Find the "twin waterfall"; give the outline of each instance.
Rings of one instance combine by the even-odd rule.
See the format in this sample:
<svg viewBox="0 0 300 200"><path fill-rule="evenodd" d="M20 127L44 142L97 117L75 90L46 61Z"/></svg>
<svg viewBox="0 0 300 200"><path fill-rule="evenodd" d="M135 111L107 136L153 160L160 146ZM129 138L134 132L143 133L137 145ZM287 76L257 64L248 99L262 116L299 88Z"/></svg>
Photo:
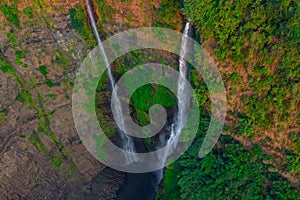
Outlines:
<svg viewBox="0 0 300 200"><path fill-rule="evenodd" d="M162 145L169 145L165 155L163 155L163 161L165 162L167 158L173 151L176 147L181 131L185 124L187 119L187 115L186 113L190 103L189 95L187 95L187 91L186 82L183 80L188 78L188 67L186 62L183 58L188 51L188 37L191 27L191 25L188 21L185 26L184 32L182 38L181 49L180 54L179 67L180 75L178 81L177 97L178 99L178 113L171 128L171 133L169 138L165 141L161 140ZM100 49L101 55L104 59L105 65L107 69L108 76L112 90L116 90L116 92L111 96L116 103L113 105L116 112L115 118L119 127L123 131L120 134L122 141L122 145L123 149L127 152L135 152L135 145L132 138L126 134L126 128L125 123L123 117L123 113L121 105L120 99L117 94L117 89L115 86L115 81L113 76L111 70L105 50L102 43L97 29L95 20L93 14L92 7L89 0L85 0L86 7L94 35L96 39L98 46ZM126 154L127 165L138 160L137 158L131 154Z"/></svg>

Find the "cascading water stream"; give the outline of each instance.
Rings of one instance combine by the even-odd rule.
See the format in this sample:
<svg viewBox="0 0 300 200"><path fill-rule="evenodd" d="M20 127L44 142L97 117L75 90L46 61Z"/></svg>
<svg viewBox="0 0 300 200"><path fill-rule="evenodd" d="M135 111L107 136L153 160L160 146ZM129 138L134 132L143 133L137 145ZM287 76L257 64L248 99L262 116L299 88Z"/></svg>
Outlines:
<svg viewBox="0 0 300 200"><path fill-rule="evenodd" d="M191 28L191 26L190 22L187 22L182 36L182 39L180 52L179 67L180 74L178 78L177 98L178 100L178 112L174 122L171 126L171 133L169 139L166 141L161 141L161 143L167 146L167 150L163 156L162 161L166 162L167 157L172 154L172 153L175 149L178 143L179 135L180 137L182 129L185 125L187 120L188 113L187 115L188 108L190 107L190 97L188 88L185 80L188 78L188 66L185 57L189 51L190 46L189 45L188 39Z"/></svg>
<svg viewBox="0 0 300 200"><path fill-rule="evenodd" d="M179 68L180 74L178 78L177 99L178 97L178 112L174 122L171 126L171 132L170 137L166 140L161 138L161 144L168 146L164 155L161 155L161 161L166 162L167 157L172 154L176 147L178 143L178 139L181 134L182 129L186 123L187 117L187 111L190 105L190 101L188 88L185 81L188 77L188 68L187 63L184 58L188 52L189 48L188 39L191 28L191 24L187 22L183 33L181 45L179 64ZM120 100L118 96L117 88L113 77L105 50L98 32L91 5L89 0L85 0L86 7L94 35L95 37L106 67L108 74L108 76L112 89L116 91L116 92L112 94L112 99L116 102L112 105L116 114L115 119L121 131L120 135L122 139L122 146L126 152L135 152L135 147L134 143L132 139L127 133L125 123L123 117L123 113ZM134 155L125 153L127 164L138 161Z"/></svg>
<svg viewBox="0 0 300 200"><path fill-rule="evenodd" d="M118 96L117 88L115 85L115 81L113 76L111 70L105 50L98 32L91 5L89 0L85 0L86 7L93 33L96 40L102 56L104 60L105 66L107 70L108 74L108 76L112 89L116 91L115 93L112 93L112 98L116 103L113 104L114 109L116 114L115 119L121 131L120 135L122 139L122 145L125 151L128 152L135 152L135 148L133 140L126 134L126 128L125 123L123 117L123 113L120 100ZM137 159L134 155L125 153L126 158L127 162L126 164L137 161Z"/></svg>

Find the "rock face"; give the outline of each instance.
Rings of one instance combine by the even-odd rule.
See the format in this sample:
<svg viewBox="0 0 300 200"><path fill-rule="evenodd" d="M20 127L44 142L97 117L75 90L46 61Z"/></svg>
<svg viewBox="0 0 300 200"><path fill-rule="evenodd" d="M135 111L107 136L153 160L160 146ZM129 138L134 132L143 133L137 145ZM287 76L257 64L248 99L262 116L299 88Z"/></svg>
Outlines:
<svg viewBox="0 0 300 200"><path fill-rule="evenodd" d="M107 168L90 155L81 143L74 126L71 107L72 85L76 71L87 52L87 46L84 40L71 26L71 22L68 13L68 9L58 12L55 8L44 16L42 12L32 10L34 17L30 19L24 15L22 11L28 4L18 5L20 23L21 27L17 30L0 11L1 26L0 35L0 57L1 61L0 80L0 193L1 199L82 199L92 197L88 199L113 199L124 178L123 174ZM69 4L64 0L59 7L64 6L69 8L77 4ZM3 68L8 66L16 70L8 71Z"/></svg>
<svg viewBox="0 0 300 200"><path fill-rule="evenodd" d="M81 5L79 0L70 1L66 0L58 1L47 0L43 1L37 1L25 0L15 5L15 1L5 0L0 3L1 7L9 5L11 10L9 16L0 11L0 138L0 199L113 199L124 180L124 174L105 167L90 154L82 144L75 130L71 109L72 87L76 72L91 46L91 40L87 40L71 27L70 9ZM181 19L179 11L173 12L175 21L168 22L160 10L160 15L156 15L157 9L160 5L160 0L149 1L135 0L130 3L121 1L96 1L98 11L101 33L106 36L131 27L150 26L159 21L170 24L176 30L181 30ZM108 122L110 110L104 108L110 104L102 99L98 103L108 129L112 130ZM108 91L104 91L105 95L109 95ZM31 13L28 14L28 7ZM112 136L116 136L113 131Z"/></svg>

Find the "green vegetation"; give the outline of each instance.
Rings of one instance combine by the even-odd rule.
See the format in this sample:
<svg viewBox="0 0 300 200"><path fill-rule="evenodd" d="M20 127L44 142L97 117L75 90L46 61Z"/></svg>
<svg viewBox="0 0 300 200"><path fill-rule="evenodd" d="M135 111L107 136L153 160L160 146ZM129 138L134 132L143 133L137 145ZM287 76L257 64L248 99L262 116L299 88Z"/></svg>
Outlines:
<svg viewBox="0 0 300 200"><path fill-rule="evenodd" d="M37 150L42 152L46 153L47 151L45 146L40 139L37 133L33 133L29 136L29 140L32 144L33 145L35 146Z"/></svg>
<svg viewBox="0 0 300 200"><path fill-rule="evenodd" d="M37 178L35 181L35 185L34 183L35 187L38 187L42 181L42 179Z"/></svg>
<svg viewBox="0 0 300 200"><path fill-rule="evenodd" d="M149 117L148 112L151 106L155 104L159 104L164 107L168 108L175 105L176 99L176 98L173 93L166 88L160 85L148 84L139 88L132 94L131 99L133 105L137 114L137 119L139 124L143 126L144 125L146 125L151 122Z"/></svg>
<svg viewBox="0 0 300 200"><path fill-rule="evenodd" d="M48 71L46 66L44 65L42 65L38 67L37 70L41 72L41 73L44 77L46 80L46 82L45 82L48 87L60 86L61 83L59 82L53 82L49 79L47 75L48 75L49 72Z"/></svg>
<svg viewBox="0 0 300 200"><path fill-rule="evenodd" d="M28 18L32 18L33 16L32 11L31 13L31 9L32 8L28 7L24 9L23 8L23 12Z"/></svg>
<svg viewBox="0 0 300 200"><path fill-rule="evenodd" d="M234 61L233 66L237 71L240 68L250 68L252 73L248 75L249 81L248 88L254 91L256 95L248 96L244 96L242 100L246 107L245 112L240 114L244 116L242 122L237 124L238 127L244 126L246 120L249 127L238 131L243 135L245 131L263 126L267 129L277 122L283 122L289 124L289 115L294 109L296 98L289 101L286 100L286 96L293 93L294 88L299 86L291 84L298 80L300 72L297 52L299 52L299 47L298 43L299 33L295 25L299 19L299 7L297 3L293 1L276 2L267 0L266 5L262 5L262 1L238 1L230 2L225 0L220 2L208 1L192 1L186 0L184 12L195 24L197 29L201 34L202 40L214 38L217 42L217 46L214 50L220 61L224 61L231 59ZM238 78L236 74L232 74L229 80L236 82ZM275 113L270 112L274 105L278 105ZM281 13L280 17L273 13ZM246 135L254 132L249 131ZM298 91L295 95L299 97Z"/></svg>
<svg viewBox="0 0 300 200"><path fill-rule="evenodd" d="M213 46L213 52L221 64L225 64L231 69L231 73L223 75L225 84L230 86L229 99L238 91L246 93L240 96L240 102L236 99L234 103L242 105L242 111L234 110L227 113L236 120L234 126L226 126L225 130L232 134L240 135L252 140L263 138L258 144L263 146L267 142L272 145L273 140L268 137L264 136L265 131L273 131L275 139L286 136L279 133L298 127L296 119L300 115L296 108L299 103L300 94L299 89L299 36L299 2L293 1L262 1L258 0L238 1L185 0L183 12L194 24L197 30L196 35L201 35L201 41L208 46ZM294 174L296 176L300 174L299 159L299 136L293 131L288 137L294 144L290 146L283 146L274 150L284 155L280 166L265 163L274 163L274 158L262 152L261 148L257 145L245 149L241 144L235 141L228 135L221 136L218 143L211 153L202 159L198 159L198 152L202 143L205 132L209 124L209 115L202 109L198 136L185 154L173 164L172 168L167 169L164 181L164 193L156 196L158 200L176 199L187 199L191 200L206 199L299 199L300 192L278 173L279 170ZM203 82L193 69L191 75L191 80L196 92L201 108L206 108L209 104L207 92Z"/></svg>
<svg viewBox="0 0 300 200"><path fill-rule="evenodd" d="M6 121L5 118L5 114L1 112L0 113L0 123L2 123Z"/></svg>
<svg viewBox="0 0 300 200"><path fill-rule="evenodd" d="M61 170L62 169L62 165L61 167L62 164L62 162L61 158L60 158L53 156L52 157L51 167L55 167Z"/></svg>
<svg viewBox="0 0 300 200"><path fill-rule="evenodd" d="M38 67L37 70L40 71L43 76L47 79L47 73L48 75L47 67L44 65L42 65Z"/></svg>
<svg viewBox="0 0 300 200"><path fill-rule="evenodd" d="M84 21L84 15L81 14L84 14L84 10L80 8L76 8L78 9L70 9L69 14L71 18L71 23L72 27L81 33L83 32L83 28L84 24L83 19Z"/></svg>
<svg viewBox="0 0 300 200"><path fill-rule="evenodd" d="M6 5L2 6L1 9L2 12L6 17L9 22L13 23L16 28L19 29L20 27L20 23L18 18L18 14L17 5L15 4L11 5L13 6Z"/></svg>
<svg viewBox="0 0 300 200"><path fill-rule="evenodd" d="M15 63L18 65L22 65L23 64L21 60L22 59L26 57L24 53L25 52L23 52L19 50L18 49L15 53L16 58Z"/></svg>
<svg viewBox="0 0 300 200"><path fill-rule="evenodd" d="M8 112L8 110L4 109L5 110L1 110L0 113L0 123L2 123L6 122L6 118L5 117Z"/></svg>
<svg viewBox="0 0 300 200"><path fill-rule="evenodd" d="M64 146L62 142L56 137L55 133L51 130L50 125L51 111L49 114L47 111L45 107L43 106L45 102L44 98L39 92L38 95L37 108L36 108L38 116L39 122L37 129L37 136L38 138L38 134L44 134L49 137L50 137L53 143L56 147L56 150L58 150L58 156L52 152L48 152L52 160L51 163L51 167L55 167L61 170L62 168L62 162L63 160L68 158L69 154L68 153L64 148ZM73 159L70 159L71 169L74 164L72 160Z"/></svg>
<svg viewBox="0 0 300 200"><path fill-rule="evenodd" d="M65 55L59 50L56 51L57 55L55 58L55 61L52 62L54 62L61 66L61 67L65 68L69 66L69 62Z"/></svg>
<svg viewBox="0 0 300 200"><path fill-rule="evenodd" d="M177 184L179 180L178 177L179 171L180 173L179 168L175 167L173 166L175 165L170 165L165 172L164 176L163 183L165 189L164 193L157 193L155 200L181 200L180 196L180 192L178 184Z"/></svg>
<svg viewBox="0 0 300 200"><path fill-rule="evenodd" d="M132 105L131 115L134 121L138 124L142 126L148 125L150 121L149 114L149 110L154 104L159 104L169 110L173 107L175 107L176 98L174 94L169 90L163 86L155 84L146 84L133 92L130 100L130 104ZM153 50L136 50L122 56L115 60L112 66L112 71L117 74L122 75L132 68L146 63L153 63L162 61L167 54L166 52L157 52ZM107 135L111 136L116 130L110 122L110 120L106 113L100 110L104 107L97 104L98 100L103 99L103 93L107 92L108 82L107 78L107 74L105 72L100 79L98 84L96 96L96 111L98 118L102 128ZM133 88L135 83L133 79L127 80L125 78L125 84L126 88ZM146 146L149 150L153 142L150 138L144 140ZM174 62L173 67L177 66ZM117 51L119 47L115 47ZM172 62L170 65L172 66Z"/></svg>
<svg viewBox="0 0 300 200"><path fill-rule="evenodd" d="M96 112L99 119L99 123L105 134L109 137L110 137L116 132L116 128L111 125L108 120L107 117L103 111L103 108L97 107L96 108Z"/></svg>
<svg viewBox="0 0 300 200"><path fill-rule="evenodd" d="M7 32L6 36L9 38L13 45L16 45L17 44L17 40L14 34L13 30L9 30L11 31Z"/></svg>
<svg viewBox="0 0 300 200"><path fill-rule="evenodd" d="M225 74L224 77L225 84L230 85L229 96L229 101L232 96L237 95L237 91L244 91L239 100L233 101L242 107L241 111L235 110L231 114L235 119L235 124L231 127L231 131L236 134L255 140L260 140L262 146L269 142L273 143L265 135L265 131L270 132L277 137L284 137L284 129L287 131L298 126L299 121L290 119L296 119L299 114L298 106L300 97L299 86L300 73L299 62L299 39L300 35L299 28L300 11L298 2L290 0L284 1L260 1L262 0L235 1L185 0L184 14L193 21L199 35L201 35L201 41L213 41L214 53L220 62L225 64L232 69L232 74ZM296 161L299 160L299 143L291 147L285 147L283 141L281 147L275 151L285 154L284 149L288 148L290 152L287 159L293 163L286 162L284 165L292 165L295 167L283 167L293 173L300 174L299 165ZM238 105L231 105L237 107Z"/></svg>
<svg viewBox="0 0 300 200"><path fill-rule="evenodd" d="M112 19L112 13L113 15L116 11L103 0L95 0L94 2L96 3L98 8L98 12L100 16L100 18L97 23L101 26L103 22L104 24L106 21L107 20L111 21ZM124 0L127 1L129 0Z"/></svg>
<svg viewBox="0 0 300 200"><path fill-rule="evenodd" d="M95 40L92 32L89 28L89 26L85 18L84 9L81 7L76 7L78 8L70 9L69 13L71 20L71 26L79 32L84 38L87 42L89 47L95 46L96 45L96 41Z"/></svg>
<svg viewBox="0 0 300 200"><path fill-rule="evenodd" d="M11 65L7 63L4 59L0 59L0 69L1 69L3 73L7 73L8 74L15 79L19 88L19 93L16 98L16 100L24 103L28 103L30 106L30 108L33 108L35 103L34 102L32 95L32 94L28 88L27 89L27 85L25 81L18 73L16 69Z"/></svg>
<svg viewBox="0 0 300 200"><path fill-rule="evenodd" d="M7 73L14 74L16 73L16 69L12 66L6 63L5 60L1 59L0 60L0 69L1 69L3 73Z"/></svg>
<svg viewBox="0 0 300 200"><path fill-rule="evenodd" d="M63 144L59 141L54 133L50 127L50 116L52 112L48 113L46 108L43 106L45 101L43 97L39 92L37 95L37 100L35 100L32 94L28 88L28 85L24 79L20 76L15 68L4 60L0 58L0 68L2 72L8 74L15 79L19 88L19 92L16 98L16 100L21 102L25 104L29 104L29 108L36 111L39 122L37 129L37 131L31 134L28 139L38 151L47 154L51 155L53 159L51 166L56 166L61 169L61 165L58 163L61 163L63 159L68 157L68 152L63 149ZM50 137L51 137L52 141L56 146L59 151L59 156L54 159L53 153L47 151L46 147L41 140L39 136L40 133L42 133ZM43 65L37 69L46 77L48 72L46 71L46 67ZM21 51L19 53L17 50L16 55L17 56L23 55ZM73 162L70 163L73 165ZM52 84L53 83L49 80Z"/></svg>
<svg viewBox="0 0 300 200"><path fill-rule="evenodd" d="M196 37L209 49L212 56L220 63L219 67L227 89L229 107L228 124L224 129L226 133L238 136L244 141L256 144L245 147L228 135L222 135L212 152L202 159L198 159L198 152L209 124L210 117L207 110L210 106L209 96L206 86L195 69L191 69L190 79L200 106L200 123L197 137L186 153L178 160L166 169L163 184L165 190L157 195L156 200L242 199L299 199L300 193L289 181L282 177L280 172L289 173L290 176L299 177L300 173L299 103L300 95L299 27L300 15L299 2L292 0L275 1L271 0L184 0L183 14L187 20L191 20L196 29ZM44 77L44 83L35 83L34 77L25 77L26 58L27 50L20 45L28 41L23 40L21 26L26 27L20 21L27 20L29 24L39 23L38 20L46 22L45 28L52 28L53 22L51 17L47 15L52 8L43 0L34 0L32 6L19 10L17 4L0 6L1 11L11 26L10 30L5 28L6 36L10 41L7 45L8 52L0 57L0 71L12 81L16 82L17 95L15 100L22 103L22 109L30 109L38 123L31 135L17 134L18 140L23 142L28 140L38 152L47 155L51 168L62 170L65 165L64 161L68 160L70 165L67 172L73 171L76 167L59 137L51 130L50 123L55 110L48 110L46 100L55 100L56 94L41 94L34 89L45 83L48 87L59 86L60 82L53 82L49 79L50 65L40 62L35 72ZM170 110L175 107L176 97L164 87L154 84L147 84L137 89L129 100L132 118L141 126L149 124L149 108L156 103ZM141 0L139 6L145 6L154 26L164 27L179 30L182 24L180 9L181 1L170 0L152 1L147 5ZM179 63L171 63L176 57L165 52L153 51L133 51L113 62L112 70L116 78L124 74L133 67L149 62L167 63L175 68ZM120 17L126 17L124 24L116 24L112 17L118 12L103 0L94 0L98 15L97 24L101 37L108 33L115 33L118 25L130 28L130 24L136 20L132 12L122 10ZM82 5L70 9L71 26L78 31L91 49L96 43ZM117 129L111 122L110 112L104 109L107 101L102 101L95 105L102 129L111 138ZM66 74L72 66L64 52L56 50L50 63L61 66ZM96 94L96 100L109 96L108 81L105 73L98 83L97 91L105 90L105 96L100 92ZM103 137L94 137L100 158L109 154L103 151ZM0 113L0 125L5 124L11 113L3 109ZM149 151L153 145L152 138L148 138L143 141ZM261 146L280 156L275 158L262 151ZM43 181L37 177L34 184L37 188ZM152 8L154 4L159 4L154 16ZM23 121L23 117L15 116L18 124ZM66 91L71 88L64 87L66 98L70 98ZM51 144L44 145L45 137ZM129 89L131 83L125 80L126 85ZM119 0L129 4L132 0ZM105 30L101 27L111 27L111 30ZM10 56L16 60L3 59ZM32 17L39 17L36 22Z"/></svg>
<svg viewBox="0 0 300 200"><path fill-rule="evenodd" d="M153 26L157 27L161 27L173 29L177 30L178 24L181 24L181 19L178 17L180 16L179 13L180 5L178 1L170 0L162 0L159 7L156 11L156 19L154 23L153 22Z"/></svg>
<svg viewBox="0 0 300 200"><path fill-rule="evenodd" d="M205 199L296 199L300 195L299 191L292 188L290 183L284 179L276 172L269 172L267 168L271 167L261 162L264 160L269 160L270 157L262 153L261 149L257 146L246 151L241 144L234 142L230 136L221 136L219 148L215 147L214 150L201 160L196 156L203 138L199 137L197 139L185 154L177 161L173 164L173 168L167 170L164 179L164 183L165 193L157 196L157 200L178 199L188 199L192 200Z"/></svg>
<svg viewBox="0 0 300 200"><path fill-rule="evenodd" d="M51 31L53 31L51 22L54 17L45 12L37 12L45 9L45 1L35 0L27 5L26 2L14 1L4 1L0 6L1 16L3 20L2 33L3 45L1 42L0 69L0 73L3 77L1 86L9 88L1 88L3 94L3 89L10 89L15 91L5 97L1 98L0 102L2 109L7 107L13 111L7 115L7 110L0 110L0 124L6 126L5 123L8 119L14 120L7 126L13 125L15 119L18 126L13 128L12 135L4 134L3 137L12 136L19 141L25 144L20 146L24 151L32 153L35 149L37 155L42 155L46 164L50 159L49 165L55 170L64 170L63 173L69 176L76 167L71 157L65 148L61 140L51 129L50 124L51 117L55 110L48 110L53 108L46 107L46 102L44 98L50 98L54 99L56 95L44 93L47 89L46 84L50 87L59 85L60 83L49 80L50 69L48 65L48 59L41 58L46 53L54 59L56 64L62 67L70 66L69 65L65 52L61 52L57 51L55 55L55 51L58 47L54 44L47 47L43 46L47 43L47 39L52 39ZM42 42L28 42L32 37L37 26L44 30L42 34L37 37L44 37ZM28 123L30 124L30 128L31 132L18 131L18 127ZM37 71L31 71L36 64L36 60L41 60L38 65ZM36 178L35 187L39 186L42 180ZM30 53L37 53L34 57L29 56ZM42 75L47 81L40 80ZM63 90L71 89L64 86ZM43 83L46 89L40 87ZM35 75L42 73L39 77ZM4 95L8 92L4 90ZM66 17L61 20L67 20ZM63 70L69 70L69 67ZM7 104L2 106L3 102ZM21 67L29 67L26 69ZM34 123L30 123L34 119ZM54 55L49 55L52 52ZM33 28L35 30L28 30Z"/></svg>
<svg viewBox="0 0 300 200"><path fill-rule="evenodd" d="M46 81L46 85L49 87L60 86L61 83L59 82L52 82L51 80L47 79Z"/></svg>
<svg viewBox="0 0 300 200"><path fill-rule="evenodd" d="M175 106L176 100L176 96L168 89L163 86L155 84L147 84L142 86L132 93L131 102L135 110L137 123L142 126L147 125L150 121L149 115L148 113L150 108L155 104L159 104L166 108L170 108ZM163 52L148 50L136 50L138 51L133 51L121 57L114 62L113 70L116 66L116 71L121 74L125 73L133 67L141 65L145 63L153 63L160 62L164 59L163 56L167 56L167 52ZM134 79L125 80L126 88L133 88L135 84ZM177 63L173 63L174 68ZM167 76L165 81L173 81L171 80L167 80ZM169 64L172 66L172 63Z"/></svg>
<svg viewBox="0 0 300 200"><path fill-rule="evenodd" d="M21 134L19 137L23 139L26 137L24 134Z"/></svg>

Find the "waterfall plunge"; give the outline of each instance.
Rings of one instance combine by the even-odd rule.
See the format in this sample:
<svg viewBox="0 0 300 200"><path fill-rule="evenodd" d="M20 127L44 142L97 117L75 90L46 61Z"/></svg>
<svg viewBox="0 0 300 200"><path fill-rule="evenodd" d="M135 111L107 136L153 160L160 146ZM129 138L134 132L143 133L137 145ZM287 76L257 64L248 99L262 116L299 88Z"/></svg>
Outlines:
<svg viewBox="0 0 300 200"><path fill-rule="evenodd" d="M178 80L177 96L178 102L178 112L174 122L171 126L171 133L169 139L165 142L164 136L160 137L161 144L166 145L167 145L167 149L166 149L165 153L160 160L162 160L162 162L166 162L168 156L172 154L176 147L178 143L179 135L180 137L182 129L185 125L187 120L187 113L188 109L190 106L190 97L188 88L185 79L189 78L188 77L188 66L186 60L185 62L185 58L187 54L190 47L189 44L188 40L190 29L191 31L191 26L190 22L187 22L182 36L181 47L180 51L179 68L180 74Z"/></svg>
<svg viewBox="0 0 300 200"><path fill-rule="evenodd" d="M108 76L112 89L116 91L117 92L113 93L112 97L115 103L112 105L114 108L116 114L115 118L118 125L121 131L120 135L122 139L122 145L124 149L126 152L125 153L127 163L124 164L129 164L137 161L137 158L132 154L126 153L127 152L135 152L135 148L133 140L126 133L126 128L125 123L123 117L123 113L120 100L118 96L117 88L115 85L115 81L111 71L110 65L104 48L100 37L98 32L91 5L89 0L85 0L86 7L92 28L93 33L95 37L102 56L104 60L105 66L107 70L108 74Z"/></svg>
<svg viewBox="0 0 300 200"><path fill-rule="evenodd" d="M174 122L171 127L171 133L169 139L166 141L160 137L160 142L164 145L168 145L164 155L163 154L160 160L166 162L167 157L172 154L176 147L178 143L178 139L185 124L187 119L187 110L189 107L190 100L187 88L184 79L187 79L188 75L188 68L187 63L184 58L188 51L189 46L188 43L188 38L189 32L191 28L191 23L187 22L184 30L182 38L180 54L179 67L180 75L178 79L178 87L177 91L178 105L178 113L176 117ZM105 65L108 73L108 77L112 88L112 90L116 90L115 96L113 92L112 98L116 103L113 105L116 112L116 117L115 115L116 122L122 131L120 135L122 139L122 146L126 152L135 152L135 146L133 141L131 137L126 134L126 128L125 123L123 117L123 113L120 100L118 96L117 88L115 85L115 81L113 77L105 50L98 32L91 5L89 0L85 0L87 11L89 17L93 32L95 37L102 56L103 56ZM137 161L137 158L132 154L125 153L127 164Z"/></svg>

